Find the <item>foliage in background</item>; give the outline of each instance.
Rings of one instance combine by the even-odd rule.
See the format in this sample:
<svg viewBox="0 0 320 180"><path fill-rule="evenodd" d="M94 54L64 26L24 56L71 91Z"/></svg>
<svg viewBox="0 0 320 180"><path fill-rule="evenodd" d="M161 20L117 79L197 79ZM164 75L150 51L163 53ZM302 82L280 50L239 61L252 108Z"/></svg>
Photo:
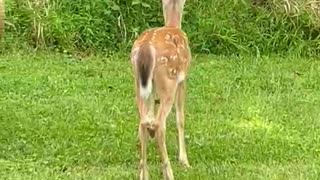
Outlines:
<svg viewBox="0 0 320 180"><path fill-rule="evenodd" d="M71 1L59 0L6 0L6 35L2 47L9 48L21 46L35 48L50 48L61 51L80 51L84 52L105 51L128 51L137 35L147 28L163 25L162 11L159 0L76 0ZM320 54L320 2L308 0L212 0L205 1L193 0L187 0L183 24L183 28L188 35L194 52L222 54L224 55L246 53L257 55L274 53L278 54L295 53L299 55L311 55Z"/></svg>

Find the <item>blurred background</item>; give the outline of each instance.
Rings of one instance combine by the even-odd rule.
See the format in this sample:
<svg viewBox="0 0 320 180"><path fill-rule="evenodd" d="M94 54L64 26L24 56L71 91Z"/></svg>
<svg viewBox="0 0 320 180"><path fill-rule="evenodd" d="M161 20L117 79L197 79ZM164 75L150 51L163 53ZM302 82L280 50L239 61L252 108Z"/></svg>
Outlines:
<svg viewBox="0 0 320 180"><path fill-rule="evenodd" d="M64 0L6 0L5 21L5 32L1 49L23 48L42 49L50 49L65 52L82 51L80 52L128 51L137 35L147 28L163 25L161 4L159 0L74 0L70 1ZM279 54L284 55L288 53L304 56L319 55L320 49L320 1L307 0L192 0L187 0L183 22L183 28L190 38L193 53L211 53L220 55L241 54Z"/></svg>

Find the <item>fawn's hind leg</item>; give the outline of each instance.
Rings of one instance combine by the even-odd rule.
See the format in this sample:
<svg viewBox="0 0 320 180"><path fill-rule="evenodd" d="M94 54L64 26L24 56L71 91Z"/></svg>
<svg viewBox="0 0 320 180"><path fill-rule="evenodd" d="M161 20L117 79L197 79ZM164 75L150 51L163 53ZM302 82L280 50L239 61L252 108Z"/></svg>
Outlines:
<svg viewBox="0 0 320 180"><path fill-rule="evenodd" d="M155 130L151 127L155 119L154 111L155 105L155 91L153 91L150 95L148 101L149 101L148 108L147 117L148 115L148 128L149 134L151 138L154 138L155 134Z"/></svg>
<svg viewBox="0 0 320 180"><path fill-rule="evenodd" d="M176 94L176 100L175 104L176 110L176 118L178 133L179 152L179 159L180 163L187 167L190 167L187 156L185 143L184 126L184 107L185 91L186 85L185 80L178 85L178 86Z"/></svg>
<svg viewBox="0 0 320 180"><path fill-rule="evenodd" d="M140 122L139 124L138 133L140 143L140 155L139 174L139 179L142 180L148 180L149 178L149 176L147 164L147 149L148 133L147 129L148 125L147 108L147 101L140 96L139 86L136 86L136 98L138 106Z"/></svg>

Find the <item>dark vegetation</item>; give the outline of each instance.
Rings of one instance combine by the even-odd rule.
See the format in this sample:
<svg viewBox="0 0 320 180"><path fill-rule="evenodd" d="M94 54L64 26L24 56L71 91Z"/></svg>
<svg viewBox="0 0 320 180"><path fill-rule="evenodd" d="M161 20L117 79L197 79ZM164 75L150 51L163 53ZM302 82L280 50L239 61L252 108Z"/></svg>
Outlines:
<svg viewBox="0 0 320 180"><path fill-rule="evenodd" d="M59 0L6 0L6 34L3 45L6 49L19 47L56 50L62 52L101 52L128 51L137 35L147 28L161 26L163 21L159 0L75 0L71 1ZM297 0L232 0L228 1L222 0L203 1L195 0L190 0L186 3L183 27L190 39L193 53L212 53L221 55L242 54L260 55L265 54L277 54L284 55L293 53L300 56L320 55L320 40L319 36L320 28L320 2L315 1Z"/></svg>

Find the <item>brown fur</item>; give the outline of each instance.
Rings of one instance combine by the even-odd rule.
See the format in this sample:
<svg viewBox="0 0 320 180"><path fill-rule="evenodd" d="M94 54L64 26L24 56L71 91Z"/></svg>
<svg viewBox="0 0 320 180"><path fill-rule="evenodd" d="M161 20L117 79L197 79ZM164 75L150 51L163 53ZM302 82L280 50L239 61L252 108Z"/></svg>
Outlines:
<svg viewBox="0 0 320 180"><path fill-rule="evenodd" d="M137 65L137 70L139 73L139 78L141 82L140 82L143 87L146 87L148 82L149 76L150 76L154 61L152 53L148 44L145 44L141 45L138 52L136 61Z"/></svg>

